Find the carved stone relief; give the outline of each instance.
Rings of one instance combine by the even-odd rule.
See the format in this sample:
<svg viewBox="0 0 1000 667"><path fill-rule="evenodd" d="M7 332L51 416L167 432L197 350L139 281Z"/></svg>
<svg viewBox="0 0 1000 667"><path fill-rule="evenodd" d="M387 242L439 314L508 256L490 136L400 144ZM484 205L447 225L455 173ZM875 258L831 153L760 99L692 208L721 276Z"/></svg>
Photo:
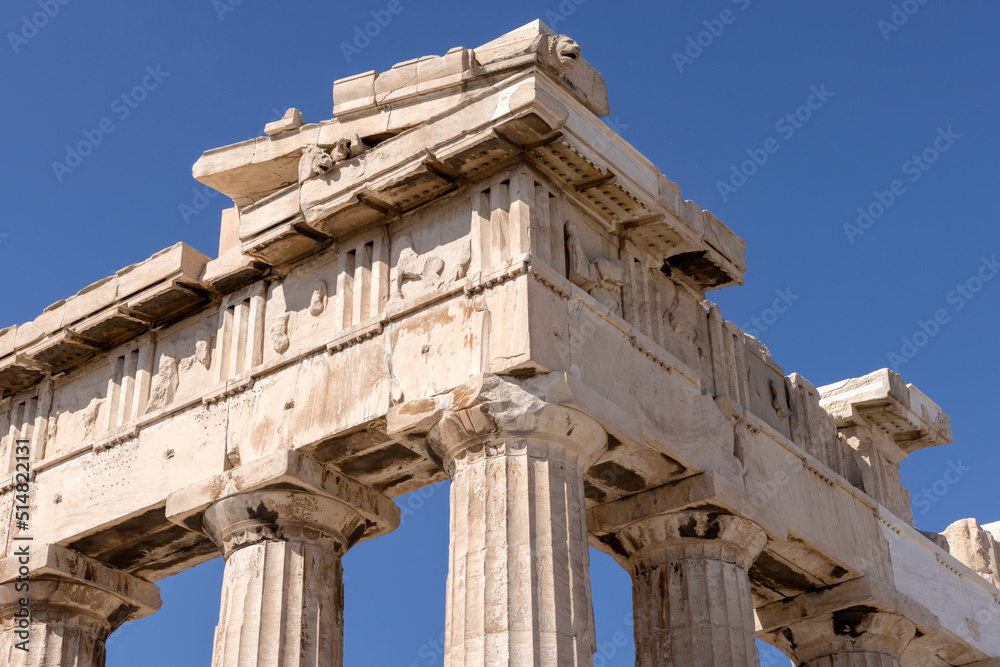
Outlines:
<svg viewBox="0 0 1000 667"><path fill-rule="evenodd" d="M165 351L160 357L158 372L153 381L147 411L148 413L166 406L172 402L179 385L179 367L177 359Z"/></svg>
<svg viewBox="0 0 1000 667"><path fill-rule="evenodd" d="M287 332L289 318L289 314L287 312L276 319L271 326L270 333L272 340L273 349L279 354L283 354L290 347L290 341Z"/></svg>
<svg viewBox="0 0 1000 667"><path fill-rule="evenodd" d="M89 438L95 435L95 430L97 426L98 417L104 399L94 397L83 411L83 423L85 438Z"/></svg>
<svg viewBox="0 0 1000 667"><path fill-rule="evenodd" d="M350 158L356 157L366 152L369 148L356 132L352 138L350 144Z"/></svg>
<svg viewBox="0 0 1000 667"><path fill-rule="evenodd" d="M298 174L299 183L314 177L330 173L333 169L341 163L361 155L369 149L369 148L356 132L351 139L342 138L337 141L328 153L317 145L310 145L305 147L299 161Z"/></svg>
<svg viewBox="0 0 1000 667"><path fill-rule="evenodd" d="M586 256L574 222L567 222L565 227L568 258L568 279L580 287L613 312L621 315L621 288L625 285L627 278L626 266L620 260L604 257L598 257L592 260Z"/></svg>
<svg viewBox="0 0 1000 667"><path fill-rule="evenodd" d="M213 341L215 334L215 329L210 322L206 322L199 330L195 346L195 359L207 369L211 367L212 357L211 359Z"/></svg>
<svg viewBox="0 0 1000 667"><path fill-rule="evenodd" d="M334 159L322 149L315 145L310 145L305 147L299 161L298 174L298 180L300 183L313 177L328 173L334 168Z"/></svg>
<svg viewBox="0 0 1000 667"><path fill-rule="evenodd" d="M775 378L770 378L769 385L772 405L778 418L782 420L787 420L791 413L787 403L784 386L779 384Z"/></svg>
<svg viewBox="0 0 1000 667"><path fill-rule="evenodd" d="M567 73L577 62L581 56L581 49L578 43L566 35L543 35L538 51L542 58L543 62L560 75Z"/></svg>
<svg viewBox="0 0 1000 667"><path fill-rule="evenodd" d="M471 264L472 257L471 240L467 240L462 246L462 250L457 263L452 280L458 280L466 277Z"/></svg>
<svg viewBox="0 0 1000 667"><path fill-rule="evenodd" d="M413 241L409 236L403 235L397 241L400 247L399 255L396 267L395 283L392 292L393 299L402 299L404 286L411 282L419 282L424 289L434 289L443 284L442 274L444 273L445 263L441 258L435 255L419 256L413 248Z"/></svg>
<svg viewBox="0 0 1000 667"><path fill-rule="evenodd" d="M325 310L328 294L328 289L325 281L319 280L316 287L313 291L310 302L309 309L310 314L314 316L319 316Z"/></svg>
<svg viewBox="0 0 1000 667"><path fill-rule="evenodd" d="M664 333L678 337L683 344L672 350L679 354L690 346L697 351L698 359L687 359L691 363L703 362L708 357L709 342L704 332L694 323L691 311L685 312L681 304L681 289L670 278L663 278L657 282L657 287L661 294L661 303L665 304L662 316L668 330ZM665 347L672 349L668 343Z"/></svg>

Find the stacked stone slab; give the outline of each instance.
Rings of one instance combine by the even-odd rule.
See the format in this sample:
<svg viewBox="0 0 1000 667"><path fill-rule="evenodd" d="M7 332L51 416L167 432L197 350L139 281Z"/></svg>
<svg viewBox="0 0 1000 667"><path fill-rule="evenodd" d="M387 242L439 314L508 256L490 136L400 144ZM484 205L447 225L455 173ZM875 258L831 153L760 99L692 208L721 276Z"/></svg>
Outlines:
<svg viewBox="0 0 1000 667"><path fill-rule="evenodd" d="M10 665L103 665L105 640L116 627L159 608L156 581L218 556L226 561L213 665L340 665L343 660L343 554L399 526L396 496L451 479L451 512L445 665L592 665L595 642L588 548L605 550L632 576L637 665L757 665L755 637L770 642L800 665L987 665L1000 654L1000 596L995 535L969 519L936 536L916 530L898 464L912 452L951 442L950 420L930 399L887 369L820 389L776 364L765 346L726 320L705 293L744 281L744 243L599 120L609 112L606 85L575 42L536 21L475 49L460 48L335 82L333 119L308 124L294 108L257 139L209 151L194 165L195 178L229 197L215 260L179 244L53 305L32 322L0 331L0 509L11 518L25 487L16 463L30 466L31 557L18 562L19 526L0 524L7 557L0 562L0 656ZM25 621L17 584L31 577L31 607ZM17 648L22 622L30 628L32 652Z"/></svg>

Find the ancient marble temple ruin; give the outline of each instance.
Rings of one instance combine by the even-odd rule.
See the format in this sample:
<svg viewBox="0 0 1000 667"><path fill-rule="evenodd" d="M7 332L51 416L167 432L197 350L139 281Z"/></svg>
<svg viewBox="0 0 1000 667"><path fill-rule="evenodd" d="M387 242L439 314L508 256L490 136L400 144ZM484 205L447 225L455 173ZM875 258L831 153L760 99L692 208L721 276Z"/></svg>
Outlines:
<svg viewBox="0 0 1000 667"><path fill-rule="evenodd" d="M0 331L0 445L2 526L0 664L78 667L104 665L106 640L116 627L160 608L157 581L212 558L226 559L212 664L217 667L340 665L343 660L343 555L357 544L398 527L398 495L450 478L451 535L446 624L446 666L591 666L596 645L587 553L590 545L613 556L632 577L637 665L756 666L755 636L778 647L798 665L1000 666L1000 525L961 520L941 535L916 531L898 465L912 452L951 442L949 419L931 399L887 369L821 388L781 369L763 345L726 320L705 293L744 281L744 243L600 120L609 113L606 85L574 41L535 22L477 48L459 48L335 82L333 119L309 125L294 108L256 139L208 151L193 167L196 179L233 199L223 216L217 259L178 243L53 305L31 322ZM23 510L31 512L30 542L14 518Z"/></svg>

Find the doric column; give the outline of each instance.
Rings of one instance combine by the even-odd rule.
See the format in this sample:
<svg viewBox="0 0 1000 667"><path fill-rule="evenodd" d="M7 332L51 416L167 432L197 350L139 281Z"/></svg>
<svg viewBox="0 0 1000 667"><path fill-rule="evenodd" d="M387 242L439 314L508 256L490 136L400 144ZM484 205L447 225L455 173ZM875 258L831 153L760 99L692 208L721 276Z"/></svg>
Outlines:
<svg viewBox="0 0 1000 667"><path fill-rule="evenodd" d="M204 522L207 533L220 548L226 561L223 581L220 619L216 631L212 665L216 667L235 667L247 665L298 665L343 664L343 583L341 557L364 530L364 517L344 502L304 492L262 491L237 495L220 501L205 511Z"/></svg>
<svg viewBox="0 0 1000 667"><path fill-rule="evenodd" d="M186 526L199 525L220 549L226 561L219 622L215 635L212 667L293 667L343 664L343 589L342 556L360 540L388 532L399 524L399 508L388 498L293 452L282 452L254 461L169 497L167 511L172 520Z"/></svg>
<svg viewBox="0 0 1000 667"><path fill-rule="evenodd" d="M154 584L117 570L68 549L54 545L33 545L23 542L14 547L14 554L0 562L0 664L13 667L103 667L105 663L105 643L110 634L125 621L142 617L156 611L160 605L159 590Z"/></svg>
<svg viewBox="0 0 1000 667"><path fill-rule="evenodd" d="M917 630L914 623L899 614L878 610L869 606L857 606L804 619L790 624L777 635L777 645L801 667L899 667L903 651L914 637Z"/></svg>
<svg viewBox="0 0 1000 667"><path fill-rule="evenodd" d="M744 518L712 511L682 511L651 516L626 525L616 535L616 547L633 579L634 628L637 666L682 665L693 667L741 666L758 664L754 633L754 618L748 569L767 543L765 531L758 525Z"/></svg>
<svg viewBox="0 0 1000 667"><path fill-rule="evenodd" d="M942 630L938 618L926 608L897 591L893 586L869 577L859 577L843 583L756 608L758 638L779 648L798 665L806 667L895 667L901 664L901 656L915 636L932 637Z"/></svg>
<svg viewBox="0 0 1000 667"><path fill-rule="evenodd" d="M742 488L713 472L704 473L589 508L587 515L593 545L611 555L631 574L633 583L634 628L637 666L681 665L701 667L758 665L753 604L748 570L770 540L785 540L788 530L784 520Z"/></svg>
<svg viewBox="0 0 1000 667"><path fill-rule="evenodd" d="M431 446L452 478L450 560L447 587L445 667L486 666L539 666L566 667L591 665L595 647L583 478L588 467L606 446L607 435L596 421L574 410L550 404L523 393L446 414L427 436Z"/></svg>

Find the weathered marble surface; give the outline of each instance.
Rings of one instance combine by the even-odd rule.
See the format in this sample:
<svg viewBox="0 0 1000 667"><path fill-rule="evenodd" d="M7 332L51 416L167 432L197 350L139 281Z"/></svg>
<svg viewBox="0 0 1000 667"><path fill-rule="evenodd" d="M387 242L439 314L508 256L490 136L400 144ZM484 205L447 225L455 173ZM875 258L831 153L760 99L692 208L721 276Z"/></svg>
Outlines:
<svg viewBox="0 0 1000 667"><path fill-rule="evenodd" d="M887 369L820 388L779 366L764 345L726 320L706 292L744 281L744 243L599 119L609 111L606 85L574 41L534 22L477 48L459 48L335 82L333 119L309 124L293 109L256 139L208 151L194 164L194 177L234 200L222 217L217 259L178 244L54 304L33 321L0 330L0 510L10 517L16 503L18 440L30 441L34 541L75 555L146 591L141 613L152 613L150 583L225 553L228 569L215 660L218 665L337 662L341 618L339 558L350 544L391 531L399 517L391 497L452 478L452 534L448 618L448 664L590 664L594 643L586 543L613 553L634 576L636 604L665 612L636 626L641 662L685 661L703 643L714 664L753 664L751 609L757 608L757 635L779 645L788 627L830 647L822 615L874 604L879 612L859 625L883 642L835 645L845 659L919 666L968 665L1000 656L997 524L958 522L941 537L917 532L898 464L909 455L951 442L950 419L928 397ZM103 601L90 630L59 614L34 616L40 636L87 635L84 663L100 664L104 638L121 619L102 621ZM56 568L50 598L76 610L59 591L94 585ZM669 523L685 513L716 517L688 536ZM294 636L295 620L322 625L322 634ZM740 539L723 539L707 527L739 526ZM12 555L16 530L4 523L0 539ZM234 549L235 526L258 532ZM795 659L823 665L825 647ZM784 619L777 611L814 609L804 616ZM0 608L8 632L14 607Z"/></svg>

